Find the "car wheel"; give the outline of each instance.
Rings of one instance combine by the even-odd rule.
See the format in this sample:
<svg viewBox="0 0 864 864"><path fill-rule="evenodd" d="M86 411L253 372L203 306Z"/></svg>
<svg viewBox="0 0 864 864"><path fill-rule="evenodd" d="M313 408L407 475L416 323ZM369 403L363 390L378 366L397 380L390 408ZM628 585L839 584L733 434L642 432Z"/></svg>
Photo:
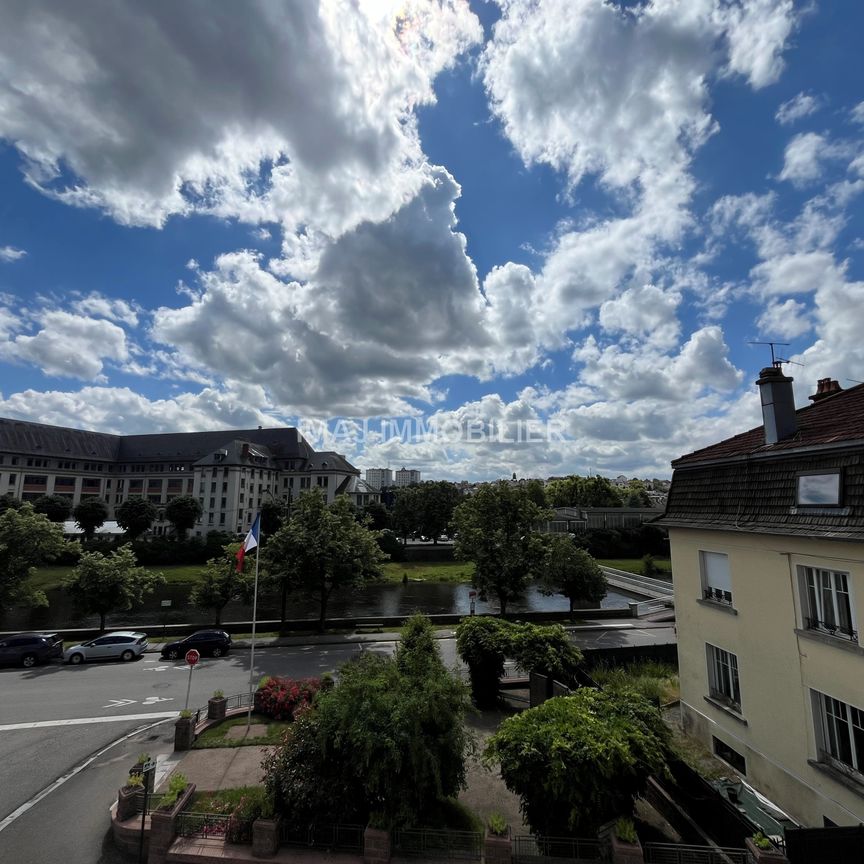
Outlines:
<svg viewBox="0 0 864 864"><path fill-rule="evenodd" d="M220 647L214 647L212 651L212 655L215 659L223 655L223 649Z"/></svg>
<svg viewBox="0 0 864 864"><path fill-rule="evenodd" d="M134 659L134 652L128 649L123 651L121 655L121 660L124 662L128 662Z"/></svg>
<svg viewBox="0 0 864 864"><path fill-rule="evenodd" d="M37 665L38 659L36 655L31 653L32 654L25 654L22 658L22 666L26 668L31 668Z"/></svg>
<svg viewBox="0 0 864 864"><path fill-rule="evenodd" d="M171 660L175 660L179 657L179 653L176 649L172 649L168 651L166 656Z"/></svg>
<svg viewBox="0 0 864 864"><path fill-rule="evenodd" d="M69 662L74 665L80 665L84 659L83 655L79 653L72 654L69 659Z"/></svg>

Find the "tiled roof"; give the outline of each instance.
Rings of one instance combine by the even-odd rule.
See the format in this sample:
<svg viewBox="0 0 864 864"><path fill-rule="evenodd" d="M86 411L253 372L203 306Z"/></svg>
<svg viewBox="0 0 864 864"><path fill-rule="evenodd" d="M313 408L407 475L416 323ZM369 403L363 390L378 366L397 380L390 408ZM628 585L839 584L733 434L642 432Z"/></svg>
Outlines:
<svg viewBox="0 0 864 864"><path fill-rule="evenodd" d="M763 426L759 426L741 434L685 455L672 462L673 469L697 463L755 455L769 455L793 449L813 447L851 441L864 441L864 385L858 385L837 393L798 410L796 414L798 428L795 435L771 445L765 445Z"/></svg>

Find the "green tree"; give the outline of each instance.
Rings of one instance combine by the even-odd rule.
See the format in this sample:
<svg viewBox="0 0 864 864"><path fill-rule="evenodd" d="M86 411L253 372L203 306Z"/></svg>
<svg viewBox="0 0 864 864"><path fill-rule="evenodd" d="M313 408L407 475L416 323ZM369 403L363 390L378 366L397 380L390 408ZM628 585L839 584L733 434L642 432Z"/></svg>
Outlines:
<svg viewBox="0 0 864 864"><path fill-rule="evenodd" d="M22 502L10 493L7 493L0 497L0 514L9 509L13 509L18 510L22 506Z"/></svg>
<svg viewBox="0 0 864 864"><path fill-rule="evenodd" d="M365 822L371 814L383 826L418 825L434 808L437 801L456 794L465 785L465 752L469 742L463 721L468 702L465 684L443 667L427 620L414 619L406 626L406 639L393 658L367 653L341 667L338 686L317 696L315 707L293 723L284 747L265 762L265 784L289 819L302 824L324 820Z"/></svg>
<svg viewBox="0 0 864 864"><path fill-rule="evenodd" d="M362 521L365 519L370 528L377 531L382 531L390 528L390 514L384 504L379 501L372 501L364 506L360 512L359 517Z"/></svg>
<svg viewBox="0 0 864 864"><path fill-rule="evenodd" d="M142 602L144 597L165 581L161 573L155 573L138 566L131 545L127 544L107 555L97 552L84 552L64 586L83 611L97 613L100 618L100 632L105 630L105 618L110 613L127 611Z"/></svg>
<svg viewBox="0 0 864 864"><path fill-rule="evenodd" d="M33 508L36 513L40 513L44 515L51 521L55 523L61 523L67 520L72 511L72 501L66 496L53 494L41 496L33 502Z"/></svg>
<svg viewBox="0 0 864 864"><path fill-rule="evenodd" d="M471 560L475 563L474 585L482 595L494 594L499 601L501 614L506 615L508 601L521 595L528 583L542 565L545 553L542 537L537 530L538 524L550 518L552 514L538 506L523 487L498 482L481 486L471 497L456 508L453 519L457 532L457 539L454 551L457 558Z"/></svg>
<svg viewBox="0 0 864 864"><path fill-rule="evenodd" d="M507 623L495 618L483 616L470 616L462 619L456 630L456 645L459 656L468 665L473 699L478 708L484 709L493 707L497 704L499 681L503 674L505 660L512 650L510 630Z"/></svg>
<svg viewBox="0 0 864 864"><path fill-rule="evenodd" d="M128 498L115 508L115 516L118 524L124 531L127 537L133 540L147 531L152 525L156 518L157 512L156 507L149 501L138 495Z"/></svg>
<svg viewBox="0 0 864 864"><path fill-rule="evenodd" d="M168 502L165 508L165 516L172 525L177 536L181 540L185 539L187 532L192 529L201 516L202 512L202 507L197 498L187 495L182 495L174 498Z"/></svg>
<svg viewBox="0 0 864 864"><path fill-rule="evenodd" d="M606 578L601 568L587 551L577 546L569 536L555 535L548 541L546 558L540 579L540 591L547 596L557 594L567 597L571 615L577 602L595 604L600 602L607 593Z"/></svg>
<svg viewBox="0 0 864 864"><path fill-rule="evenodd" d="M34 606L48 605L44 592L33 590L27 583L37 566L44 562L53 560L66 551L74 551L79 548L77 543L69 543L64 539L62 528L41 514L35 513L31 505L26 503L17 508L11 506L0 514L0 613L19 601Z"/></svg>
<svg viewBox="0 0 864 864"><path fill-rule="evenodd" d="M506 719L489 741L485 754L487 761L500 763L501 775L509 789L520 797L522 811L533 832L538 834L591 836L602 823L631 811L636 796L642 792L649 776L664 770L667 758L669 734L657 708L634 691L605 692L589 688L581 688L570 696L553 698L538 706Z"/></svg>
<svg viewBox="0 0 864 864"><path fill-rule="evenodd" d="M108 509L105 503L99 498L85 498L74 508L73 515L77 525L83 532L86 540L91 540L98 528L102 526L108 515Z"/></svg>
<svg viewBox="0 0 864 864"><path fill-rule="evenodd" d="M271 497L260 504L261 523L260 528L262 542L262 549L271 536L279 531L289 518L290 506L286 500Z"/></svg>
<svg viewBox="0 0 864 864"><path fill-rule="evenodd" d="M555 680L569 685L573 683L577 670L583 659L582 652L575 646L566 630L561 624L543 625L525 624L509 624L511 645L508 655L514 658L518 667L528 673L534 672L551 677Z"/></svg>
<svg viewBox="0 0 864 864"><path fill-rule="evenodd" d="M402 538L403 542L419 533L420 515L420 499L417 486L402 487L396 492L396 497L391 516L391 526L395 533Z"/></svg>
<svg viewBox="0 0 864 864"><path fill-rule="evenodd" d="M546 487L547 497L551 506L556 507L622 507L622 500L616 488L607 478L595 476L585 478L575 475L553 481Z"/></svg>
<svg viewBox="0 0 864 864"><path fill-rule="evenodd" d="M316 599L319 606L318 630L323 631L326 621L327 604L333 591L354 586L366 580L381 576L380 562L386 557L377 544L377 534L356 520L353 506L345 496L338 496L329 506L318 489L300 495L292 505L291 516L287 524L272 537L262 553L271 581L282 586L283 591L297 590Z"/></svg>
<svg viewBox="0 0 864 864"><path fill-rule="evenodd" d="M454 510L463 499L462 491L455 484L445 481L428 481L413 487L416 501L416 532L425 537L431 537L437 545L439 535L450 533Z"/></svg>
<svg viewBox="0 0 864 864"><path fill-rule="evenodd" d="M224 547L222 557L208 560L204 572L189 596L190 603L200 609L213 611L215 616L215 625L220 626L223 608L232 600L239 599L246 603L252 600L254 588L254 579L249 570L254 566L253 559L249 556L244 562L243 572L237 572L237 564L235 554L240 545L235 543Z"/></svg>
<svg viewBox="0 0 864 864"><path fill-rule="evenodd" d="M626 487L621 490L623 504L627 507L651 507L651 502L648 496L646 487L644 482L638 479L631 479Z"/></svg>
<svg viewBox="0 0 864 864"><path fill-rule="evenodd" d="M540 507L545 509L550 505L547 498L545 484L540 480L535 478L529 480L526 485L526 490L532 501Z"/></svg>

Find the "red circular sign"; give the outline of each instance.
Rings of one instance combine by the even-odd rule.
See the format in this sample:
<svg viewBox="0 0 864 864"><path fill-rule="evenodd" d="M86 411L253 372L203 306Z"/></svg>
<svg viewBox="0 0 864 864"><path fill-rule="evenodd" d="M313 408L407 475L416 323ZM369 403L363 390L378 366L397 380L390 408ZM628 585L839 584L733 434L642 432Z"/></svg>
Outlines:
<svg viewBox="0 0 864 864"><path fill-rule="evenodd" d="M200 658L200 653L195 649L190 649L185 656L185 660L188 665L193 666L197 664Z"/></svg>

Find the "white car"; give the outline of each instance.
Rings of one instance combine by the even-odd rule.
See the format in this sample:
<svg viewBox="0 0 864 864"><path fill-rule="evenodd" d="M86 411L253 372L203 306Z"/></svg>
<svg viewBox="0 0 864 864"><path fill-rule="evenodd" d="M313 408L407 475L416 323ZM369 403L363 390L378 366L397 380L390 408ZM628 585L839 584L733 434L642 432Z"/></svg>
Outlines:
<svg viewBox="0 0 864 864"><path fill-rule="evenodd" d="M64 651L64 660L69 663L77 665L85 661L113 659L120 659L124 661L130 661L142 654L148 647L147 634L129 631L117 631L102 635L95 639L72 647Z"/></svg>

